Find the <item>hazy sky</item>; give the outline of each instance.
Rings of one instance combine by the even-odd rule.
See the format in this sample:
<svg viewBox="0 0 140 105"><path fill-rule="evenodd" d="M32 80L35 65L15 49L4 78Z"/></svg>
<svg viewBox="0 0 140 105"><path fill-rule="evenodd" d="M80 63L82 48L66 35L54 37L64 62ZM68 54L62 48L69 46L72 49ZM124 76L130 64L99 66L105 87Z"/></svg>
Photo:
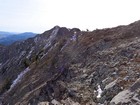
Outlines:
<svg viewBox="0 0 140 105"><path fill-rule="evenodd" d="M83 30L90 29L88 30L93 30L97 28L102 28L113 27L119 25L123 25L128 24L135 21L140 20L140 8L139 3L140 5L140 0L0 0L0 30L2 31L23 32L27 31L38 32L43 32L55 26L56 25L63 26L71 28L73 27L77 27Z"/></svg>

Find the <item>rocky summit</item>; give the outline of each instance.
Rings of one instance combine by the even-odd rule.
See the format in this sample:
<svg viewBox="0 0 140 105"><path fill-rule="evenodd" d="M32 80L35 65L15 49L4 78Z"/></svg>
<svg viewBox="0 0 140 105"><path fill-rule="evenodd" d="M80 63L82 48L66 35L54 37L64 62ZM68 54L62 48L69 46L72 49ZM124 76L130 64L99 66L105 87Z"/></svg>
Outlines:
<svg viewBox="0 0 140 105"><path fill-rule="evenodd" d="M49 30L32 38L19 42L17 42L9 46L4 46L0 45L0 105L140 105L140 20L133 23L125 26L120 26L112 28L101 29L97 29L93 31L81 31L80 29L76 28L71 29L63 27L56 26Z"/></svg>

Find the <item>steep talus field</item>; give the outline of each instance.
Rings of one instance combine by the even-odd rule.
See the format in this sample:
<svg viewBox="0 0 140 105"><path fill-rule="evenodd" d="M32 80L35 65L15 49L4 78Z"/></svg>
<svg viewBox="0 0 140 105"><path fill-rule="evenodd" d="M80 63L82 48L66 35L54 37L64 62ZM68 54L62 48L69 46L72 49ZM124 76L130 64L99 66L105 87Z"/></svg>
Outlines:
<svg viewBox="0 0 140 105"><path fill-rule="evenodd" d="M140 21L136 22L126 26L119 26L114 28L102 29L103 30L98 29L91 32L89 31L81 31L77 28L70 29L63 27L56 26L50 30L47 31L34 37L21 42L17 42L9 46L5 47L0 45L0 104L3 105L140 105Z"/></svg>

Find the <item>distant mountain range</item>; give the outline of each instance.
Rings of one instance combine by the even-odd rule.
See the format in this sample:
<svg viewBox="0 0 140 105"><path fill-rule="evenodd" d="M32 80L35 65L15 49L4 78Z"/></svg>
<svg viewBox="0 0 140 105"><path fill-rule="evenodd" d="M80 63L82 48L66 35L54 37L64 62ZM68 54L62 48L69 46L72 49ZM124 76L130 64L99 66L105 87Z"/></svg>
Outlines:
<svg viewBox="0 0 140 105"><path fill-rule="evenodd" d="M9 45L17 41L20 41L25 40L29 38L33 37L37 34L35 33L30 32L20 33L8 32L0 31L0 44L5 45Z"/></svg>
<svg viewBox="0 0 140 105"><path fill-rule="evenodd" d="M11 32L0 31L0 39L11 35L17 34L19 33Z"/></svg>

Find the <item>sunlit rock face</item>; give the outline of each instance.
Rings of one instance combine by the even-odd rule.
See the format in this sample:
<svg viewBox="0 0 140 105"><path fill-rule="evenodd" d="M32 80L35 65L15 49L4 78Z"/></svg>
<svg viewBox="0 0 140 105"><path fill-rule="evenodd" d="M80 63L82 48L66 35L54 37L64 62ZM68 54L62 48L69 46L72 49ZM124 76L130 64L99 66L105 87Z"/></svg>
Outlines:
<svg viewBox="0 0 140 105"><path fill-rule="evenodd" d="M140 76L140 21L138 21L127 26L118 26L118 27L99 30L89 31L81 31L77 28L69 29L65 27L61 27L57 26L45 32L34 37L21 42L17 42L12 45L5 47L0 45L0 104L3 105L121 105L125 104L130 105L139 105L140 101L140 82L139 84Z"/></svg>

